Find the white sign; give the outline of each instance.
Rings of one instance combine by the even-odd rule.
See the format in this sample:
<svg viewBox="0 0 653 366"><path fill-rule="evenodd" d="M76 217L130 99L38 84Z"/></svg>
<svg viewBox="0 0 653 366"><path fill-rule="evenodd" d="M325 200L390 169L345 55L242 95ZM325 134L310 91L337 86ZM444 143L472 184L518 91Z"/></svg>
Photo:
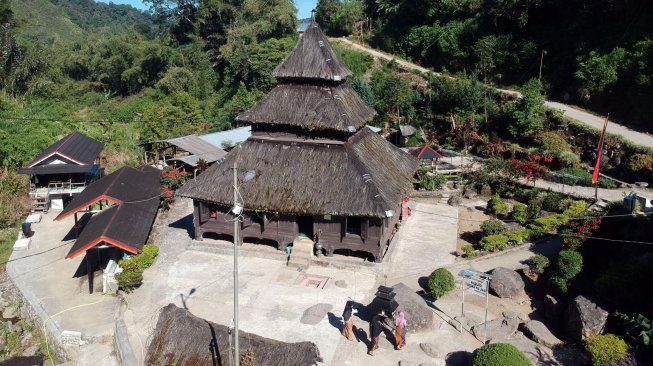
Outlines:
<svg viewBox="0 0 653 366"><path fill-rule="evenodd" d="M488 286L488 281L479 279L471 278L464 278L464 284L465 290L469 290L473 293L483 296L487 296Z"/></svg>

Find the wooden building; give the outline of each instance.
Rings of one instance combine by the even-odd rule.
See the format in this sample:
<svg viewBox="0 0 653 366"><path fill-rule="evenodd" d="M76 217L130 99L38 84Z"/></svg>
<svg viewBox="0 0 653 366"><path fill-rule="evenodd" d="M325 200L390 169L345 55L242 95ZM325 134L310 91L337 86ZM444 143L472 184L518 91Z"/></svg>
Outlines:
<svg viewBox="0 0 653 366"><path fill-rule="evenodd" d="M123 253L134 254L140 253L149 235L159 207L161 190L159 170L148 165L137 169L124 167L92 183L69 204L54 220L60 221L69 216L75 215L75 229L79 233L66 258L72 259L84 253L84 258L77 271L76 277L86 274L89 278L89 291L93 293L93 281L94 273L115 264L122 257ZM78 220L77 216L80 212L85 215L83 220Z"/></svg>
<svg viewBox="0 0 653 366"><path fill-rule="evenodd" d="M208 235L226 235L233 237L233 218L230 212L234 202L233 167L237 163L239 180L238 187L245 209L241 217L241 239L270 243L282 250L301 233L314 240L316 250L332 255L336 251L346 253L358 252L374 261L381 261L400 217L402 200L411 188L411 179L419 162L364 126L376 114L343 79L353 74L338 58L316 23L312 22L291 53L272 73L280 83L252 108L237 117L238 122L252 124L252 136L197 178L180 188L178 195L193 198L196 240Z"/></svg>
<svg viewBox="0 0 653 366"><path fill-rule="evenodd" d="M73 196L83 191L88 184L101 177L103 172L99 162L99 155L103 148L103 144L79 132L73 132L50 146L46 149L25 167L19 170L19 174L28 174L30 178L30 194L33 210L47 211L49 207L56 209L63 209L66 204L72 200Z"/></svg>

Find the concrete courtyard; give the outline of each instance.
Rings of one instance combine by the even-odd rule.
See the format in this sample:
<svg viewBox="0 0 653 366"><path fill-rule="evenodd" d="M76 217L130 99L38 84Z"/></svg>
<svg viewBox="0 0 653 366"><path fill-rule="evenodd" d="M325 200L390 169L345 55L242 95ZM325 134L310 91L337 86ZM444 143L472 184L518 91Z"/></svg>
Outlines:
<svg viewBox="0 0 653 366"><path fill-rule="evenodd" d="M457 231L457 211L446 205L413 201L411 218L399 228L383 263L368 263L336 257L323 259L328 265L314 265L300 269L286 266L285 257L263 246L260 251L244 250L239 258L239 306L240 330L287 342L311 341L317 344L326 365L396 365L398 361L434 362L419 347L420 342L442 343L443 354L463 349L472 350L478 346L471 336L464 338L442 318L438 318L436 329L418 334L409 334L409 345L401 351L394 351L390 338L382 340L381 348L373 358L366 354L368 323L355 319L359 341L349 342L340 335L341 315L348 297L364 305L371 301L378 285L403 282L418 291L420 277L428 275L433 269L453 263ZM30 248L13 254L7 266L7 272L41 319L48 322L51 335L60 337L63 330L81 332L85 344L67 349L78 365L117 365L114 348L114 331L117 317L123 317L128 329L129 342L138 361L142 363L160 309L170 303L186 308L196 316L229 326L233 315L233 255L217 254L198 250L192 239L192 203L179 198L170 211L160 213L150 241L160 247L160 254L152 266L144 272L144 285L124 297L126 301L122 303L119 297L99 293L89 294L86 277L72 278L82 258L64 259L73 242L62 240L73 226L73 220L53 221L58 212L51 211L38 223L33 225L34 234ZM307 278L319 280L321 288L306 287ZM211 245L209 240L202 245Z"/></svg>
<svg viewBox="0 0 653 366"><path fill-rule="evenodd" d="M382 347L373 358L366 354L368 324L357 318L354 324L361 329L359 342L349 342L340 335L341 315L348 297L362 304L369 304L379 284L403 282L417 289L419 277L429 274L433 269L453 262L456 240L456 220L452 217L450 206L416 202L413 206L413 215L399 230L383 263L370 265L361 264L351 268L351 263L342 270L332 266L311 265L308 269L287 268L283 257L242 254L239 260L239 307L240 329L263 336L287 342L311 341L317 344L326 365L396 365L399 360L434 361L420 350L418 340L426 341L459 336L453 328L441 321L435 331L409 337L411 344L401 352L393 350L389 340L383 340ZM152 267L145 272L144 286L127 296L129 307L124 313L132 346L138 359L142 359L148 338L154 327L159 309L170 303L186 308L195 315L220 324L230 325L233 314L233 255L188 250L192 242L190 234L192 207L190 201L180 199L162 220L154 239L160 247L160 256ZM324 288L310 288L300 284L303 275L328 277ZM320 313L304 314L308 309L322 303ZM447 342L452 351L466 347L455 342Z"/></svg>

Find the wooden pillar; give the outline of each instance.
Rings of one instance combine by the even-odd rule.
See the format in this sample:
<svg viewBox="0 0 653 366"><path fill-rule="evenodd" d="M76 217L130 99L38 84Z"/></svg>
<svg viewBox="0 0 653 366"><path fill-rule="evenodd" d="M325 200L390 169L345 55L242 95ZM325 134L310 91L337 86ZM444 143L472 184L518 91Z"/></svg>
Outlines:
<svg viewBox="0 0 653 366"><path fill-rule="evenodd" d="M89 294L93 294L93 290L94 274L93 267L91 264L91 257L89 254L89 252L94 249L90 249L86 251L86 252L87 274L88 278Z"/></svg>
<svg viewBox="0 0 653 366"><path fill-rule="evenodd" d="M75 225L74 223L75 235L76 239L79 235L79 228L77 212L75 212L74 215L74 219Z"/></svg>
<svg viewBox="0 0 653 366"><path fill-rule="evenodd" d="M203 237L203 234L201 228L201 209L200 207L201 203L197 200L193 200L194 210L193 218L195 231L195 240L200 241L202 241Z"/></svg>

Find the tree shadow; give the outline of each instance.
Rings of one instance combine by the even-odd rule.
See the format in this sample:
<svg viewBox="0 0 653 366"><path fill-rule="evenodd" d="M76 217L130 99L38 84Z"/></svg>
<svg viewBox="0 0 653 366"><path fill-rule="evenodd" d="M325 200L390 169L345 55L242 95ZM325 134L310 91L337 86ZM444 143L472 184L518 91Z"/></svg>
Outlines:
<svg viewBox="0 0 653 366"><path fill-rule="evenodd" d="M179 294L184 309L187 310L188 310L187 304L187 300L191 297L190 296L196 292L196 290L197 289L193 288L189 291L189 295L185 295L182 293Z"/></svg>
<svg viewBox="0 0 653 366"><path fill-rule="evenodd" d="M172 228L181 229L185 229L190 237L193 238L195 237L195 229L193 219L193 214L189 214L172 223L169 224L169 227Z"/></svg>
<svg viewBox="0 0 653 366"><path fill-rule="evenodd" d="M465 351L455 351L457 352L452 352L446 355L445 361L447 366L471 366L472 364L473 354L469 352Z"/></svg>
<svg viewBox="0 0 653 366"><path fill-rule="evenodd" d="M43 356L31 356L27 357L23 356L21 357L17 357L1 362L0 361L0 366L17 366L32 365L36 365L40 366L43 365L45 360Z"/></svg>
<svg viewBox="0 0 653 366"><path fill-rule="evenodd" d="M460 234L460 239L461 239L469 243L477 243L483 236L483 235L482 231L467 231Z"/></svg>

